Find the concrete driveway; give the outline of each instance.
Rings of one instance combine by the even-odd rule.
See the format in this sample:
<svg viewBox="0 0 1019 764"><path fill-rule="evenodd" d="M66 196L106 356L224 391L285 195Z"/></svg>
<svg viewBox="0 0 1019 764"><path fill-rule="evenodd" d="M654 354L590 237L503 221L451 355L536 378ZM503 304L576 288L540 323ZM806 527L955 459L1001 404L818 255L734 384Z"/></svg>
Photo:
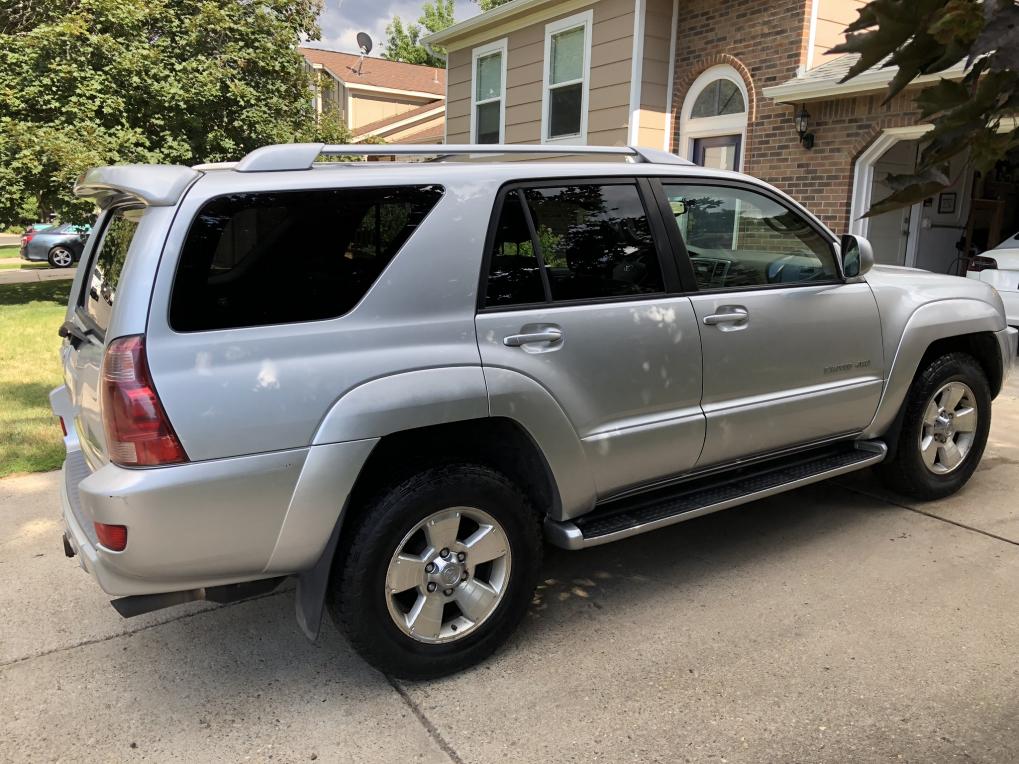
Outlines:
<svg viewBox="0 0 1019 764"><path fill-rule="evenodd" d="M0 545L0 760L105 760L441 762L561 761L708 762L1015 761L1019 756L1019 393L1015 384L998 403L989 453L968 489L948 501L920 506L881 493L869 476L811 488L584 553L549 552L543 584L524 626L496 657L475 670L439 682L398 683L370 669L354 656L330 626L317 646L306 643L294 622L292 589L227 607L196 604L124 622L93 583L60 551L55 474L0 480L0 501L7 533Z"/></svg>

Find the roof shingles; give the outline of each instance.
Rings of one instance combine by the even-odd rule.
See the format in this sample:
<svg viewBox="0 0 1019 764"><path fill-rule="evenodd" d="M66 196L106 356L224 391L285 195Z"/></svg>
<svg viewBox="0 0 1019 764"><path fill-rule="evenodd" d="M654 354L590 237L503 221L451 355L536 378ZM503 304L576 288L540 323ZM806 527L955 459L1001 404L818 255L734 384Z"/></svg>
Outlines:
<svg viewBox="0 0 1019 764"><path fill-rule="evenodd" d="M302 46L299 50L309 63L322 65L346 83L354 85L358 84L407 91L422 92L445 98L446 70L437 68L417 65L377 58L365 57L359 75L358 70L361 59L359 55Z"/></svg>

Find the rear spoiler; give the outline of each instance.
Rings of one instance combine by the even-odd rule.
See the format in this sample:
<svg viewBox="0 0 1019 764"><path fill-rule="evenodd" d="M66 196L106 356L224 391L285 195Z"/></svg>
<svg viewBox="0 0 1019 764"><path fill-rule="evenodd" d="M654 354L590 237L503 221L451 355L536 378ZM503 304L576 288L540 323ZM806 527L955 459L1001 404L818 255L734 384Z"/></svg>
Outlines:
<svg viewBox="0 0 1019 764"><path fill-rule="evenodd" d="M80 176L74 187L74 194L79 197L93 199L100 208L105 209L120 202L139 202L147 206L172 206L176 204L190 185L203 174L197 170L178 165L129 164L94 168Z"/></svg>

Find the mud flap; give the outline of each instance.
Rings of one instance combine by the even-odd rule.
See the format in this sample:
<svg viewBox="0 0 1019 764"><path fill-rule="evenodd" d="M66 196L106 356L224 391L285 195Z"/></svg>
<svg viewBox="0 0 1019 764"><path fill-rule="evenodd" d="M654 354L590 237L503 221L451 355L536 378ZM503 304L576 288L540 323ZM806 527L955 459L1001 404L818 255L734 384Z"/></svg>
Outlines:
<svg viewBox="0 0 1019 764"><path fill-rule="evenodd" d="M333 560L338 543L342 521L345 512L341 511L324 551L313 567L298 574L295 600L296 616L299 626L310 641L315 642L320 631L326 593L328 589Z"/></svg>

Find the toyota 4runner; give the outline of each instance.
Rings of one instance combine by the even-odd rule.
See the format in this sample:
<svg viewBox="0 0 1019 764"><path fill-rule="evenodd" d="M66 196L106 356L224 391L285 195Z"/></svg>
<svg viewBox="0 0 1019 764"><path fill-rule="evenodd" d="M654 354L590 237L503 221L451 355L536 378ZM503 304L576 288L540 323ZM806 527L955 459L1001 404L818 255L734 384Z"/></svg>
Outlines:
<svg viewBox="0 0 1019 764"><path fill-rule="evenodd" d="M838 238L787 195L749 176L699 168L668 154L638 148L325 146L301 144L260 148L232 166L104 166L82 176L75 193L95 200L102 214L77 272L61 336L65 384L50 395L66 431L62 491L65 551L92 575L125 617L197 599L226 602L269 590L293 575L299 625L314 640L325 608L365 659L387 672L409 678L443 675L480 661L507 638L527 610L539 575L543 540L570 550L599 545L874 465L893 489L922 500L958 491L974 473L987 441L992 405L1016 356L1017 331L1007 327L1000 297L984 282L874 265L869 245L857 236ZM431 155L432 161L322 161L349 155Z"/></svg>

